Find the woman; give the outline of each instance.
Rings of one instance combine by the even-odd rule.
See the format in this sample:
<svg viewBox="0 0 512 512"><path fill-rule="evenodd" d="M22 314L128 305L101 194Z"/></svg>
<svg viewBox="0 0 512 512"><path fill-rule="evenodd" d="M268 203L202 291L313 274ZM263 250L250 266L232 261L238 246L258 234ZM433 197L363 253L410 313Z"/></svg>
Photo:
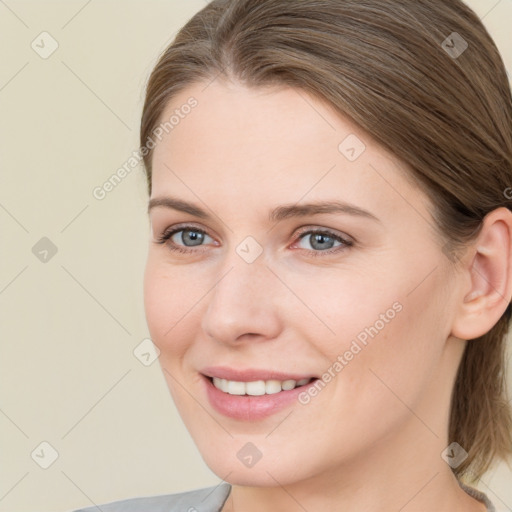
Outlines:
<svg viewBox="0 0 512 512"><path fill-rule="evenodd" d="M217 487L170 495L131 499L100 506L103 511L396 511L495 511L488 497L471 486L497 459L510 457L512 423L504 379L505 347L512 293L512 217L508 187L512 186L512 97L502 59L478 17L459 0L214 0L186 24L159 60L148 82L141 127L141 151L147 171L151 233L145 279L146 317L172 397L205 462L225 483Z"/></svg>

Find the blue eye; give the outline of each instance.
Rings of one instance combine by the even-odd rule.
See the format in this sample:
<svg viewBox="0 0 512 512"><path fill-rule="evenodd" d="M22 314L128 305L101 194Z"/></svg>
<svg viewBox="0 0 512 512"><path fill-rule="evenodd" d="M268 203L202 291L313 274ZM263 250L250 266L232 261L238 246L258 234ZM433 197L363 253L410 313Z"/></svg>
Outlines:
<svg viewBox="0 0 512 512"><path fill-rule="evenodd" d="M190 247L201 246L207 236L210 240L214 240L202 230L197 228L185 226L166 231L157 238L157 243L164 244L170 240L173 244L168 244L170 249L182 252L192 252L186 248Z"/></svg>
<svg viewBox="0 0 512 512"><path fill-rule="evenodd" d="M354 245L353 241L344 239L343 237L328 230L322 229L310 230L298 234L298 240L295 244L302 250L306 251L313 256L317 256L334 253L345 249ZM204 230L191 226L180 226L165 231L157 239L156 243L161 244L167 244L170 250L185 253L190 253L197 252L193 248L202 246L206 243L210 243L214 241ZM309 247L305 247L304 243L309 244Z"/></svg>
<svg viewBox="0 0 512 512"><path fill-rule="evenodd" d="M301 233L299 237L299 241L297 244L302 249L308 250L314 253L314 257L321 253L329 253L336 252L345 248L353 245L353 243L330 231L326 230L310 230ZM311 248L300 245L304 242L308 243Z"/></svg>
<svg viewBox="0 0 512 512"><path fill-rule="evenodd" d="M211 238L205 233L197 229L183 229L174 232L170 238L175 244L179 239L186 247L201 245L206 237ZM175 236L180 234L181 232L181 236Z"/></svg>

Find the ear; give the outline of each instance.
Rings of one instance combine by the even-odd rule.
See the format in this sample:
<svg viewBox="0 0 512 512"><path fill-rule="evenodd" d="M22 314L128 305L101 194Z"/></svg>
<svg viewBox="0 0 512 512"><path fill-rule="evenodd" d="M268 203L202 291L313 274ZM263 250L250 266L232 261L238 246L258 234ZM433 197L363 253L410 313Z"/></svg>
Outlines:
<svg viewBox="0 0 512 512"><path fill-rule="evenodd" d="M512 212L504 207L499 207L485 216L479 236L470 249L471 256L469 265L464 271L465 280L461 292L451 334L460 339L470 340L486 334L498 321L505 311L512 298Z"/></svg>

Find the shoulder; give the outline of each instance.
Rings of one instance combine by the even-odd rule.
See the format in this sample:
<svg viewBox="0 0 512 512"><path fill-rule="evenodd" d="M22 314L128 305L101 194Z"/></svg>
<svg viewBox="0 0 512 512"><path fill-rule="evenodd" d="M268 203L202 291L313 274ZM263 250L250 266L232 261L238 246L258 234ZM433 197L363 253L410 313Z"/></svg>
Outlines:
<svg viewBox="0 0 512 512"><path fill-rule="evenodd" d="M460 481L459 482L459 486L467 493L471 496L485 504L487 512L496 512L496 508L485 493Z"/></svg>
<svg viewBox="0 0 512 512"><path fill-rule="evenodd" d="M75 512L97 512L99 508L103 512L216 512L220 511L231 490L231 484L224 483L216 486L192 490L186 492L163 495L159 495L126 499L93 506L73 511Z"/></svg>

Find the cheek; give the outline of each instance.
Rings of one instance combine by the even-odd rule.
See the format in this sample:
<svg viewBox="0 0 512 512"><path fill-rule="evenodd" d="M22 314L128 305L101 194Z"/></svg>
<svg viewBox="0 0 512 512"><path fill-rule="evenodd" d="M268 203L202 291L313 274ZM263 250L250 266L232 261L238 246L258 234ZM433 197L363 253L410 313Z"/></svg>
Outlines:
<svg viewBox="0 0 512 512"><path fill-rule="evenodd" d="M191 286L188 277L178 266L173 268L160 262L155 258L149 255L144 276L144 304L147 324L153 341L159 349L164 360L169 355L175 356L183 352L186 348L188 336L187 331L194 322L190 322L195 314L196 307L204 294L203 289L195 285Z"/></svg>
<svg viewBox="0 0 512 512"><path fill-rule="evenodd" d="M404 294L397 282L386 282L386 272L362 272L356 269L334 269L330 273L323 269L314 276L298 274L288 280L297 296L301 298L310 311L303 306L296 305L288 310L290 325L300 323L304 331L323 353L333 359L350 348L354 340L363 347L373 339L382 338L391 328L392 324L396 324L403 313ZM304 314L297 315L297 306L304 310Z"/></svg>
<svg viewBox="0 0 512 512"><path fill-rule="evenodd" d="M351 324L351 335L344 341L364 339L365 343L356 343L362 348L346 369L346 376L352 390L358 393L366 401L367 411L378 408L383 412L394 410L397 415L402 414L402 402L410 405L417 404L430 385L443 354L446 338L448 334L446 321L447 317L446 309L439 298L442 292L439 276L432 276L412 293L407 281L389 288L394 292L372 301L364 318L359 317L360 324Z"/></svg>
<svg viewBox="0 0 512 512"><path fill-rule="evenodd" d="M304 314L298 318L294 308L295 318L289 317L290 325L296 325L300 322L301 330L323 355L327 370L336 375L343 373L345 382L355 389L380 386L376 376L371 374L371 370L391 384L401 388L406 382L413 387L415 382L421 387L423 381L433 370L440 357L447 336L446 309L442 299L443 278L439 273L434 273L422 281L431 269L426 262L424 272L416 265L403 261L400 272L392 272L373 268L373 272L341 272L338 276L319 273L317 278L295 278L293 289L316 314Z"/></svg>

